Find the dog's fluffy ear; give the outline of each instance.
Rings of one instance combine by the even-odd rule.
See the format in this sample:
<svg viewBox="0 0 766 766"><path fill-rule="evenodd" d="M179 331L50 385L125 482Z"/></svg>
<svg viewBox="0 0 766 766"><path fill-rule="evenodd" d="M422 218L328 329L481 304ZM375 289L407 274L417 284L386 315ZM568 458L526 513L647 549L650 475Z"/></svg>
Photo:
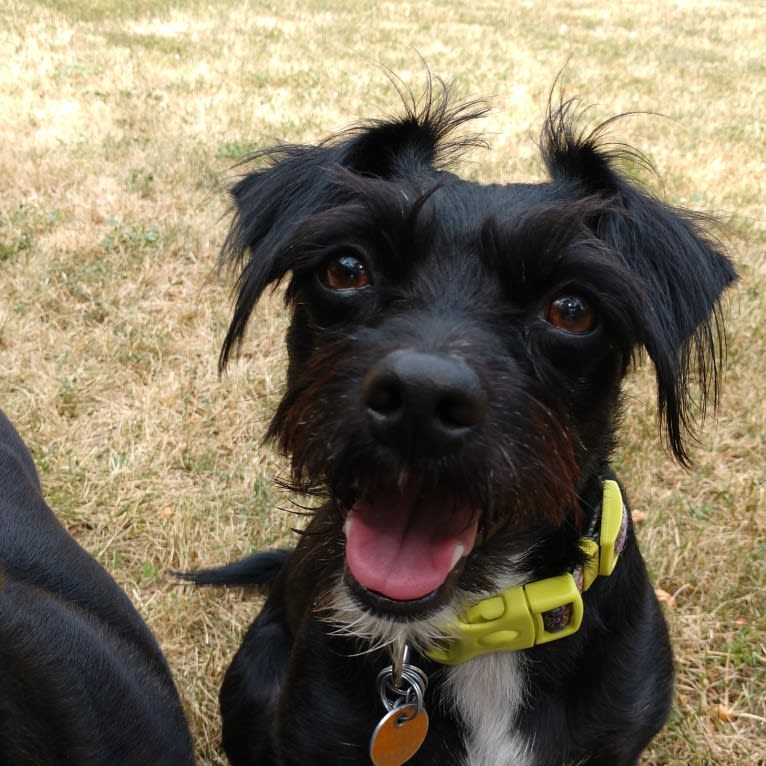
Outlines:
<svg viewBox="0 0 766 766"><path fill-rule="evenodd" d="M401 88L405 111L402 118L371 122L340 134L316 146L283 145L257 153L248 159L265 162L265 167L244 177L230 189L234 204L233 221L222 251L221 263L238 269L235 309L219 358L219 369L224 368L231 354L241 342L251 313L263 290L270 284L276 284L291 270L295 234L308 219L350 201L355 193L348 174L387 180L404 180L410 174L430 169L437 172L467 145L479 141L473 137L451 140L451 134L463 123L484 115L488 109L480 102L449 106L448 89L441 81L431 82L424 96L418 100Z"/></svg>
<svg viewBox="0 0 766 766"><path fill-rule="evenodd" d="M588 134L580 132L572 100L550 111L543 133L542 150L552 179L588 194L598 194L611 202L591 225L598 235L635 275L646 300L642 342L655 366L660 419L670 448L681 464L690 463L685 440L693 435L709 401L717 403L720 366L725 345L719 302L724 290L737 276L721 244L706 231L712 222L704 216L667 205L633 183L617 170L618 163L627 159L651 168L645 157L625 146L613 148L603 143L603 136L612 119Z"/></svg>

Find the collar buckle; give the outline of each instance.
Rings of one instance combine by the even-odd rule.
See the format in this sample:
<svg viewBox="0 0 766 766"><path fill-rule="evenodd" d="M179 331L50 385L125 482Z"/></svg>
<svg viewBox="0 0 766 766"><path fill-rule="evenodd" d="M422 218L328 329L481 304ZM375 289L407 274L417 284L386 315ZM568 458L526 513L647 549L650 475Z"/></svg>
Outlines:
<svg viewBox="0 0 766 766"><path fill-rule="evenodd" d="M525 585L507 589L498 595L481 601L469 608L456 627L459 639L434 649L428 655L431 659L444 664L458 664L478 655L495 651L517 651L570 635L579 629L583 614L582 597L572 574L567 573Z"/></svg>

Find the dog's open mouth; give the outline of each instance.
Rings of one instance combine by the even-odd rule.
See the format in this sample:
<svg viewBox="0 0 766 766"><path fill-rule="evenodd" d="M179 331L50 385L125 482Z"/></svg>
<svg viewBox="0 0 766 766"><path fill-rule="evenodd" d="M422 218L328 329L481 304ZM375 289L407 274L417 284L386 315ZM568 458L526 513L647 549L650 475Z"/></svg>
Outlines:
<svg viewBox="0 0 766 766"><path fill-rule="evenodd" d="M411 482L403 489L393 486L363 495L350 509L345 523L347 580L359 597L379 610L404 614L424 608L434 608L448 598L466 559L475 546L480 520L480 511L469 505L445 506L443 502L423 493Z"/></svg>

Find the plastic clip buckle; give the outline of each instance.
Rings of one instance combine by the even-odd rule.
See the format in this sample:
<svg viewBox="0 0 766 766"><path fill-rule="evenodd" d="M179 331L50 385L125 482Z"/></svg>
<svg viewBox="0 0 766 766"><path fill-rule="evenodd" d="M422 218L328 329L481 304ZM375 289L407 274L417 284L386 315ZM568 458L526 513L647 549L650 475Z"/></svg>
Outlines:
<svg viewBox="0 0 766 766"><path fill-rule="evenodd" d="M436 648L427 654L431 659L444 664L458 664L481 654L498 651L517 651L565 637L577 631L581 625L583 614L582 599L572 574L567 573L519 587L508 588L497 596L483 600L469 608L464 617L455 628L457 639L444 646ZM561 630L551 631L546 629L543 617L544 613L571 605L571 615L568 623Z"/></svg>

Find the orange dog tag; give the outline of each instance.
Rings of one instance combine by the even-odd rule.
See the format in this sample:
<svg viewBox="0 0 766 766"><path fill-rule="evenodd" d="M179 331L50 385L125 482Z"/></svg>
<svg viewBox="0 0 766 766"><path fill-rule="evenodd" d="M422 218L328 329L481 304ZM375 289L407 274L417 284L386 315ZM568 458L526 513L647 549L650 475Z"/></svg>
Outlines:
<svg viewBox="0 0 766 766"><path fill-rule="evenodd" d="M382 718L372 735L370 743L370 756L374 766L402 766L418 751L426 737L429 723L427 713L422 708L419 713L417 705L411 704L406 704L393 709Z"/></svg>

